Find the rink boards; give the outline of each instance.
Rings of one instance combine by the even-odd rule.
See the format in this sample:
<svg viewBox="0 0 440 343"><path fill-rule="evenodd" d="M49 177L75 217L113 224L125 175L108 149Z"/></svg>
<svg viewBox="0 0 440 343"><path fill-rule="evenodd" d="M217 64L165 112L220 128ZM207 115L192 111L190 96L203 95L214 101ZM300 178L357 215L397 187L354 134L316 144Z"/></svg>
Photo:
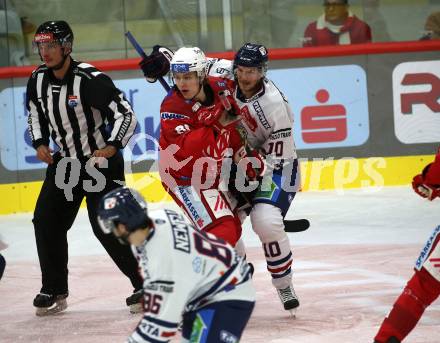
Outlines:
<svg viewBox="0 0 440 343"><path fill-rule="evenodd" d="M290 49L271 49L270 54L270 65L268 76L283 93L293 110L293 135L301 164L303 192L333 189L339 192L349 188L409 185L413 177L432 160L440 141L440 106L438 102L440 85L440 62L438 58L439 42L403 42L399 43L383 43L341 47ZM0 214L32 211L45 173L45 164L36 159L27 130L27 111L25 107L26 84L30 67L0 69L0 131ZM132 105L139 124L135 136L124 150L124 159L130 167L126 172L128 184L138 189L153 203L169 199L162 188L157 171L157 152L159 132L159 108L165 93L160 85L146 83L138 69L137 59L93 63L112 77L116 85ZM261 120L266 122L265 113L261 113ZM226 57L219 54L212 57Z"/></svg>

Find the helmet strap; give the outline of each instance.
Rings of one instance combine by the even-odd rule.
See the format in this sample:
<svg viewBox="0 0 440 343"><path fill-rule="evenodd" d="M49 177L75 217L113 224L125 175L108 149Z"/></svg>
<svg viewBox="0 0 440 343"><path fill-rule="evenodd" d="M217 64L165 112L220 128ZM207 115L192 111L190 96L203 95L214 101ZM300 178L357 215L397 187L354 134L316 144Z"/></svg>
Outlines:
<svg viewBox="0 0 440 343"><path fill-rule="evenodd" d="M124 234L117 237L118 240L121 244L126 245L130 245L130 243L128 239L129 235L130 237L131 232L125 232Z"/></svg>

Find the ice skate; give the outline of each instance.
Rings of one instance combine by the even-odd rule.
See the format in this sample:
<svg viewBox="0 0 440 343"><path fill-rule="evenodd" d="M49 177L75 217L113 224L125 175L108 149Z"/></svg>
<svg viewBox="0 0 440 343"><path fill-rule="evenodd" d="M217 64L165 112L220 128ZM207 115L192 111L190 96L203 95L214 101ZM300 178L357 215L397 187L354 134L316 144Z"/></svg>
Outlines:
<svg viewBox="0 0 440 343"><path fill-rule="evenodd" d="M131 314L141 313L143 310L142 297L143 299L143 290L141 289L132 294L132 295L126 298L126 303L129 308Z"/></svg>
<svg viewBox="0 0 440 343"><path fill-rule="evenodd" d="M36 316L44 316L53 315L59 313L63 311L67 308L67 303L66 299L68 294L55 295L51 295L42 293L38 293L33 302L34 307L36 307Z"/></svg>
<svg viewBox="0 0 440 343"><path fill-rule="evenodd" d="M283 289L277 289L278 294L281 301L285 310L289 311L294 318L296 315L296 311L299 306L299 301L296 295L292 285L289 285L289 286Z"/></svg>

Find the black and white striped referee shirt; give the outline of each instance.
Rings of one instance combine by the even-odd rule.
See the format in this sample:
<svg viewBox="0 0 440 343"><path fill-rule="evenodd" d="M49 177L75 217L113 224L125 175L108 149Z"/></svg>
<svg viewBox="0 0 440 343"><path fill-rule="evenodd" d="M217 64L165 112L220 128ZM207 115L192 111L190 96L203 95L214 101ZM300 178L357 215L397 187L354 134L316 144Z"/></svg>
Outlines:
<svg viewBox="0 0 440 343"><path fill-rule="evenodd" d="M107 145L112 145L119 149L125 146L134 132L137 122L131 106L121 91L117 89L110 78L90 64L72 60L70 67L63 80L56 79L52 71L43 65L34 70L27 84L27 108L29 112L28 123L32 144L35 149L42 144L49 146L49 135L60 149L61 155L66 157L81 158L91 156L95 150L103 148Z"/></svg>

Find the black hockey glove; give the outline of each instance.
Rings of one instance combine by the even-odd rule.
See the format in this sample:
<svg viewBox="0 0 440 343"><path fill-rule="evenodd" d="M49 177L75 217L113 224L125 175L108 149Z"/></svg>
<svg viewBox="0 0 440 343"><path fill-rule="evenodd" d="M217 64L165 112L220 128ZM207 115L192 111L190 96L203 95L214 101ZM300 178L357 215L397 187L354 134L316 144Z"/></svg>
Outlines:
<svg viewBox="0 0 440 343"><path fill-rule="evenodd" d="M139 65L142 70L144 75L148 82L155 82L159 77L163 77L169 72L170 68L170 62L173 56L173 51L164 46L155 45L150 55L145 58L143 58Z"/></svg>

